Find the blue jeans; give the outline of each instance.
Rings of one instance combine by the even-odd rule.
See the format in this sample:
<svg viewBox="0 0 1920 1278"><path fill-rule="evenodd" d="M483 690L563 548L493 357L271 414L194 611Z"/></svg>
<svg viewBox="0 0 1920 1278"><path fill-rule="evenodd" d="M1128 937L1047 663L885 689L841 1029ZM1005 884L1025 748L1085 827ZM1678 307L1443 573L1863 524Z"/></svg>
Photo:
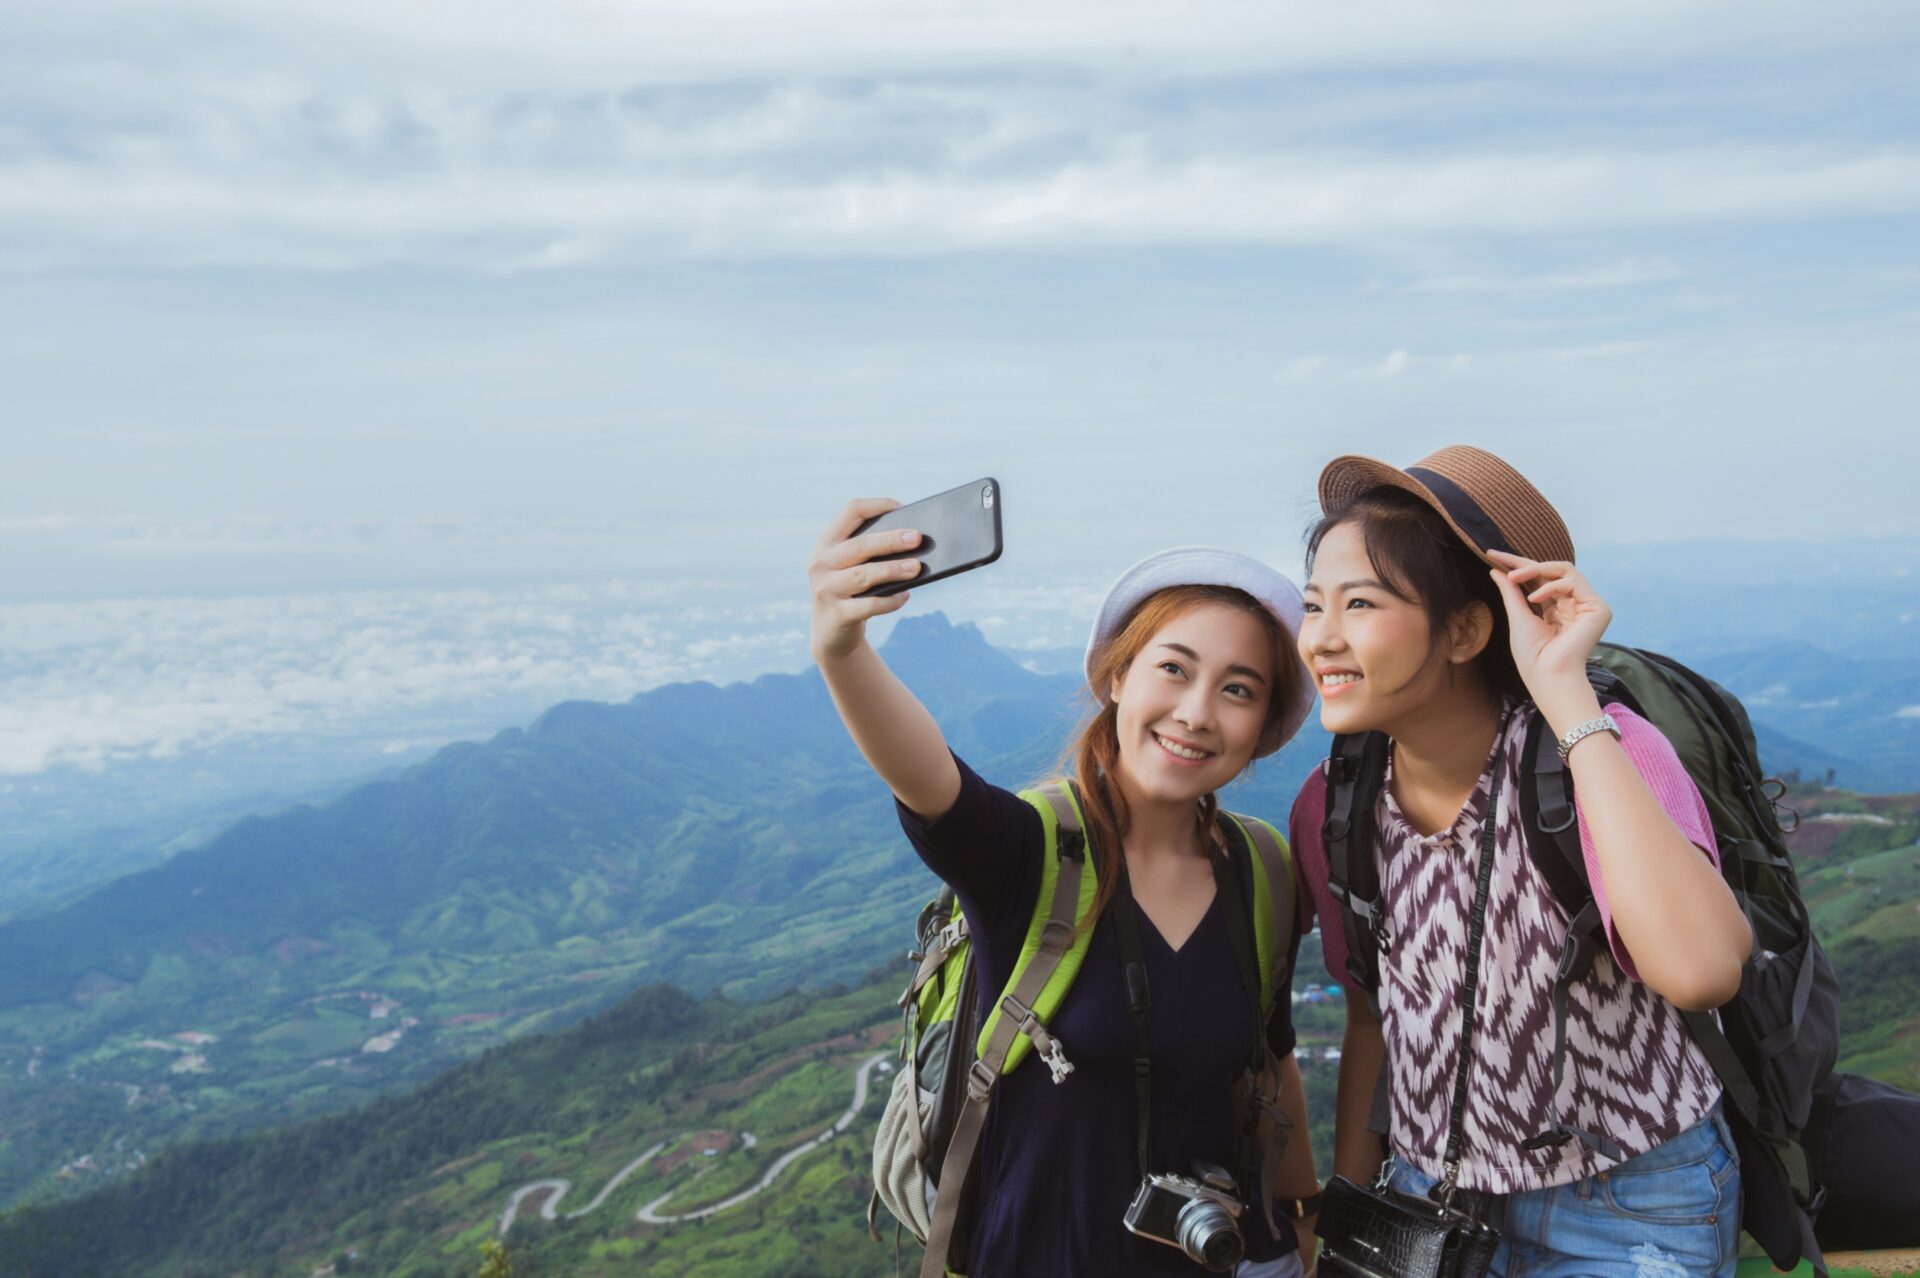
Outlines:
<svg viewBox="0 0 1920 1278"><path fill-rule="evenodd" d="M1289 1251L1270 1261L1242 1261L1233 1267L1233 1278L1300 1278L1300 1252Z"/></svg>
<svg viewBox="0 0 1920 1278"><path fill-rule="evenodd" d="M1296 1250L1269 1261L1243 1261L1234 1269L1234 1278L1300 1278L1303 1272L1302 1263Z"/></svg>
<svg viewBox="0 0 1920 1278"><path fill-rule="evenodd" d="M1597 1175L1568 1184L1505 1196L1494 1222L1504 1234L1489 1273L1498 1278L1733 1278L1737 1257L1741 1194L1738 1157L1719 1104L1704 1119L1669 1142ZM1390 1160L1390 1184L1402 1193L1425 1194L1435 1180L1396 1158Z"/></svg>

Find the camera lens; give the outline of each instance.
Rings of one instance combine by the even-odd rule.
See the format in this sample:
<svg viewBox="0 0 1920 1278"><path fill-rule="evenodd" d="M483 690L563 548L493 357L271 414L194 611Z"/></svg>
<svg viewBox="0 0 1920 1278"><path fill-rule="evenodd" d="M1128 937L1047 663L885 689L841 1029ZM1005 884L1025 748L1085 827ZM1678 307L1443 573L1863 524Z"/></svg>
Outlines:
<svg viewBox="0 0 1920 1278"><path fill-rule="evenodd" d="M1177 1220L1176 1237L1185 1255L1211 1271L1224 1272L1234 1267L1243 1257L1244 1243L1233 1215L1219 1203L1202 1197L1188 1202L1181 1210Z"/></svg>

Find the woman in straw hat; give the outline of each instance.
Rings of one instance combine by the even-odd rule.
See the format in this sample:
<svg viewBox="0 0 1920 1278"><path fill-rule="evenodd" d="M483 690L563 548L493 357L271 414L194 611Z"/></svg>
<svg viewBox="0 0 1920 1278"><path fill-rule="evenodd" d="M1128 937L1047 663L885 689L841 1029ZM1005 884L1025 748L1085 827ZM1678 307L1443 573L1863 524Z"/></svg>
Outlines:
<svg viewBox="0 0 1920 1278"><path fill-rule="evenodd" d="M1503 1231L1493 1273L1641 1277L1734 1273L1741 1192L1738 1166L1713 1069L1685 1030L1684 1012L1718 1007L1737 992L1752 933L1723 879L1703 800L1663 735L1620 705L1599 705L1585 666L1612 613L1578 569L1564 522L1532 484L1500 459L1478 449L1451 446L1406 469L1351 455L1330 463L1319 480L1322 515L1310 532L1300 652L1316 676L1324 727L1336 734L1384 734L1387 772L1369 809L1335 787L1353 821L1328 826L1329 773L1316 770L1298 795L1290 826L1310 905L1321 916L1327 970L1349 987L1336 1134L1336 1170L1363 1184L1381 1170L1396 1190L1448 1194ZM1575 781L1581 844L1609 946L1568 997L1566 1077L1555 1077L1552 990L1568 919L1526 851L1521 809L1525 730L1541 715ZM1369 919L1353 903L1351 861L1330 867L1327 853L1369 844L1378 885ZM1384 1068L1391 1148L1383 1149L1368 1120Z"/></svg>
<svg viewBox="0 0 1920 1278"><path fill-rule="evenodd" d="M1083 963L1047 1027L1071 1058L1071 1070L1013 1069L996 1083L979 1145L973 1225L953 1268L974 1278L1026 1275L1198 1275L1206 1271L1178 1248L1131 1233L1122 1222L1146 1172L1191 1174L1196 1162L1230 1166L1240 1134L1231 1089L1259 1047L1234 923L1216 901L1216 871L1230 856L1219 835L1215 792L1293 736L1312 706L1313 690L1295 648L1302 599L1294 583L1261 562L1230 552L1191 548L1151 556L1118 579L1095 619L1085 665L1095 707L1067 754L1099 893ZM1038 898L1046 835L1037 807L981 778L950 751L932 717L865 640L866 621L901 608L908 596L858 597L867 587L915 576L916 561L873 562L919 543L916 532L855 533L862 521L896 507L890 500L854 501L822 535L812 566L812 650L851 737L897 798L900 822L923 861L954 888L971 928L983 1016L1018 959ZM1288 1141L1270 1189L1292 1210L1240 1212L1246 1257L1237 1272L1266 1278L1302 1272L1296 1249L1309 1235L1315 1175L1308 1141ZM1278 997L1262 1033L1278 1061L1279 1103L1304 1134L1304 1105L1286 996ZM1139 962L1149 991L1145 1029L1138 1024L1123 968ZM1148 1045L1146 1105L1136 1087L1139 1034ZM1137 932L1123 940L1116 918L1124 910Z"/></svg>

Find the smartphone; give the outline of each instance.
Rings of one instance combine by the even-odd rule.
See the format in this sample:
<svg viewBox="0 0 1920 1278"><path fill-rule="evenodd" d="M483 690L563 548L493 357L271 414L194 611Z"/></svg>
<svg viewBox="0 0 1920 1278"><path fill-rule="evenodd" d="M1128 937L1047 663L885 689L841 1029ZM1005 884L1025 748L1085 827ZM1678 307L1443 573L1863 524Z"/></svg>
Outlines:
<svg viewBox="0 0 1920 1278"><path fill-rule="evenodd" d="M993 563L1003 553L1001 489L996 479L986 477L866 520L853 535L876 530L915 529L922 533L921 543L914 548L875 557L870 563L917 557L922 563L920 574L908 581L890 581L866 590L856 597L892 595Z"/></svg>

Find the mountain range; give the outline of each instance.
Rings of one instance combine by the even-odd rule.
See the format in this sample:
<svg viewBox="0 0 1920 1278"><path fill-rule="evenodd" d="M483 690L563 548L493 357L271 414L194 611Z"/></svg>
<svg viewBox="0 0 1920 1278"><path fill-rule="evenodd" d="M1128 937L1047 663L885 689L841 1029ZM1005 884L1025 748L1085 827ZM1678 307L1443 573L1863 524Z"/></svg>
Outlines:
<svg viewBox="0 0 1920 1278"><path fill-rule="evenodd" d="M900 838L888 796L852 748L815 671L732 685L670 684L617 705L570 702L484 743L463 743L330 800L240 821L204 844L50 913L0 924L0 1205L76 1192L135 1165L164 1145L318 1115L419 1083L486 1048L593 1014L639 984L662 981L743 1000L860 978L905 946L907 922L934 885ZM887 660L938 716L956 750L994 781L1017 786L1047 772L1085 700L1078 672L1039 660L1040 673L937 614L902 620L885 646ZM1315 724L1226 796L1227 804L1283 821L1301 777L1326 750L1326 735ZM1770 751L1812 776L1838 758L1762 727ZM1781 665L1755 661L1729 679L1781 683Z"/></svg>
<svg viewBox="0 0 1920 1278"><path fill-rule="evenodd" d="M143 1168L82 1196L0 1216L0 1272L38 1278L257 1278L290 1273L425 1278L467 1278L474 1273L609 1278L648 1272L684 1278L876 1278L894 1270L890 1247L874 1245L865 1231L866 1164L899 1031L892 996L905 966L878 981L744 1004L716 995L699 1000L667 985L643 985L603 1012L567 1030L519 1037L410 1090L348 1111L237 1138L172 1146ZM1801 787L1788 798L1809 817L1794 837L1809 901L1841 975L1842 1067L1920 1088L1920 1054L1912 1050L1920 1001L1920 796L1864 797ZM1328 1160L1342 1011L1310 994L1322 975L1314 937L1307 938L1296 980L1295 1022L1318 1165Z"/></svg>

